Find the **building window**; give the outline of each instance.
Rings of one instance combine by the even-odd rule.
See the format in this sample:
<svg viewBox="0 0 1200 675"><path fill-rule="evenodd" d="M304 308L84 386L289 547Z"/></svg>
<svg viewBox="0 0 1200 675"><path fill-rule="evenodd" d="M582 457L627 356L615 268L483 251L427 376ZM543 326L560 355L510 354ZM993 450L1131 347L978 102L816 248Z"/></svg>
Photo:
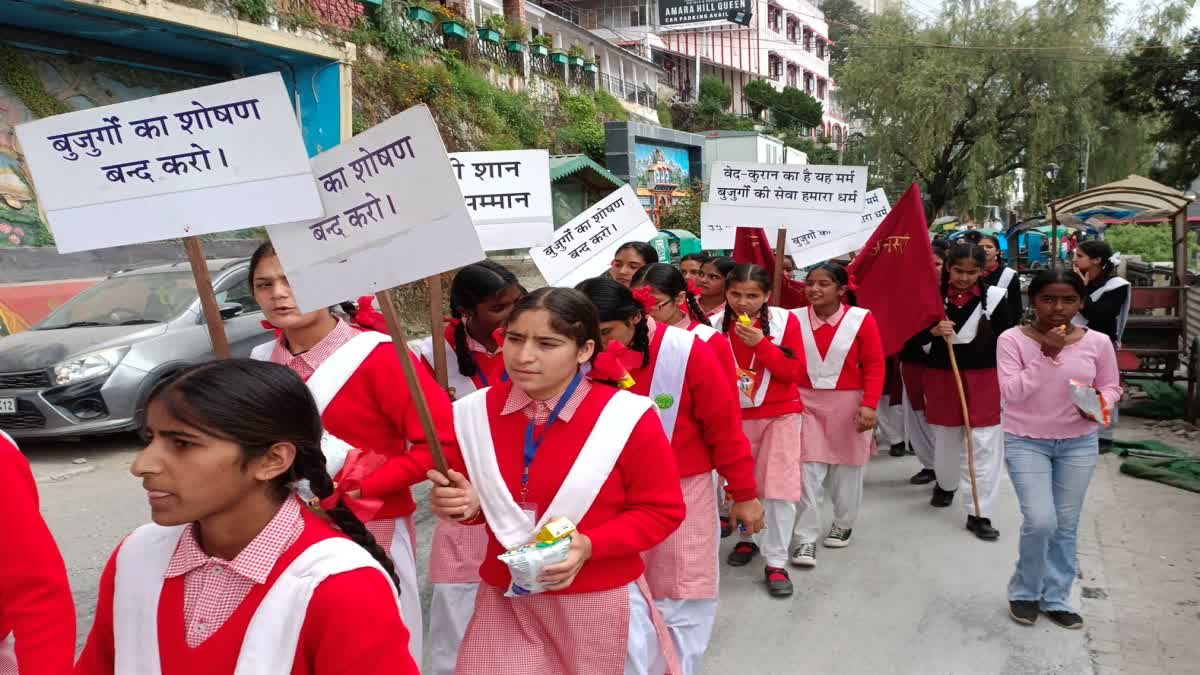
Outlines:
<svg viewBox="0 0 1200 675"><path fill-rule="evenodd" d="M797 21L791 17L788 17L787 22L787 39L793 43L797 43L799 39L799 25Z"/></svg>
<svg viewBox="0 0 1200 675"><path fill-rule="evenodd" d="M770 29L778 33L782 33L782 12L781 8L774 6L768 6L768 24Z"/></svg>
<svg viewBox="0 0 1200 675"><path fill-rule="evenodd" d="M629 9L629 26L643 26L647 25L646 6L640 4Z"/></svg>
<svg viewBox="0 0 1200 675"><path fill-rule="evenodd" d="M811 30L805 28L803 31L803 47L805 51L811 52L813 48L813 34Z"/></svg>
<svg viewBox="0 0 1200 675"><path fill-rule="evenodd" d="M768 67L770 79L777 81L781 79L783 62L780 56L771 52L768 56Z"/></svg>
<svg viewBox="0 0 1200 675"><path fill-rule="evenodd" d="M824 59L826 50L826 43L823 39L818 39L816 46L816 53L819 58Z"/></svg>
<svg viewBox="0 0 1200 675"><path fill-rule="evenodd" d="M811 96L813 93L813 77L811 73L804 73L804 91Z"/></svg>
<svg viewBox="0 0 1200 675"><path fill-rule="evenodd" d="M794 88L798 86L798 68L793 64L788 64L787 69L787 85Z"/></svg>
<svg viewBox="0 0 1200 675"><path fill-rule="evenodd" d="M820 78L817 82L817 93L816 98L819 100L824 101L826 97L826 81Z"/></svg>

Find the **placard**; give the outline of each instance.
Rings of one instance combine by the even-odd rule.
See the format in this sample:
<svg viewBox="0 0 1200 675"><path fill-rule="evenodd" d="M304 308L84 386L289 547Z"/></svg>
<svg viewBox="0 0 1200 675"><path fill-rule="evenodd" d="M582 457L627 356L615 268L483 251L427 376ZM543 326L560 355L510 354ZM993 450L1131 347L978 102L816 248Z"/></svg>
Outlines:
<svg viewBox="0 0 1200 675"><path fill-rule="evenodd" d="M426 106L415 106L312 159L312 174L317 176L325 217L272 226L267 229L301 310L309 311L451 270L485 258L435 122Z"/></svg>
<svg viewBox="0 0 1200 675"><path fill-rule="evenodd" d="M839 234L824 230L788 231L788 252L793 258L797 267L806 267L860 249L872 235L879 224L891 209L883 189L869 191L865 199L866 210L860 217L860 228L848 234Z"/></svg>
<svg viewBox="0 0 1200 675"><path fill-rule="evenodd" d="M867 166L815 165L787 165L716 161L711 164L709 189L706 202L747 208L764 207L772 209L845 212L861 214L863 210L867 179ZM780 227L787 224L762 222ZM760 222L755 218L746 217L753 222Z"/></svg>
<svg viewBox="0 0 1200 675"><path fill-rule="evenodd" d="M585 279L600 275L610 268L616 248L629 241L647 241L658 232L631 187L627 184L610 194L554 232L554 237L543 244L530 249L529 253L547 283L554 286L572 286Z"/></svg>
<svg viewBox="0 0 1200 675"><path fill-rule="evenodd" d="M15 131L30 168L38 197L61 253L101 248L273 224L321 216L321 203L291 102L278 72L55 116L18 125Z"/></svg>
<svg viewBox="0 0 1200 675"><path fill-rule="evenodd" d="M508 151L451 153L449 157L469 212L477 230L483 249L488 251L529 247L548 240L553 232L553 221L548 150L516 150Z"/></svg>
<svg viewBox="0 0 1200 675"><path fill-rule="evenodd" d="M772 225L733 224L739 222L746 223L746 211L727 206L701 203L701 245L704 250L717 250L732 249L735 244L737 227L757 228L764 229L773 243L778 226ZM829 234L843 235L854 231L861 224L861 214L852 214L836 212L792 212L807 214L805 218L796 219L792 229L811 229ZM756 216L760 213L755 211Z"/></svg>

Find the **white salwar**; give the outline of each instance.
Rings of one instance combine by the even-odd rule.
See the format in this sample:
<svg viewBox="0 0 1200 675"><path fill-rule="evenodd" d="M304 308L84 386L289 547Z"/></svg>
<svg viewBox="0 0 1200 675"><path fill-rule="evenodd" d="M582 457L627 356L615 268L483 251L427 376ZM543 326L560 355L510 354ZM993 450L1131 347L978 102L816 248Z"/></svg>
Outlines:
<svg viewBox="0 0 1200 675"><path fill-rule="evenodd" d="M968 515L975 516L964 427L958 426L952 427L930 425L934 437L935 453L935 469L938 484L943 490L952 491L961 487L962 505ZM1000 480L1004 470L1004 434L1001 425L972 428L976 481L979 491L980 517L990 518L999 492Z"/></svg>
<svg viewBox="0 0 1200 675"><path fill-rule="evenodd" d="M792 535L792 545L814 543L818 538L821 527L821 509L826 483L834 509L833 525L852 530L862 503L865 466L836 465L814 462L804 463L804 491Z"/></svg>
<svg viewBox="0 0 1200 675"><path fill-rule="evenodd" d="M439 583L433 584L429 617L430 666L427 672L433 675L454 675L460 644L473 615L479 585L478 581L465 583Z"/></svg>

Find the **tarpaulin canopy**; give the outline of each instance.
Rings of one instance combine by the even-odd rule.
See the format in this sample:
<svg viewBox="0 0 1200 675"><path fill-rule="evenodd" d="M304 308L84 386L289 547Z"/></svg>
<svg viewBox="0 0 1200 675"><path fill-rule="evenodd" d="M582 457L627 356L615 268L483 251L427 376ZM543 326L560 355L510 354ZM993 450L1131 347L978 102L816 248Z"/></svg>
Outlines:
<svg viewBox="0 0 1200 675"><path fill-rule="evenodd" d="M1140 176L1132 175L1127 178L1086 190L1076 194L1053 201L1048 206L1049 210L1060 217L1068 214L1086 217L1094 214L1082 215L1089 211L1104 208L1113 208L1128 212L1140 219L1171 216L1186 207L1193 200L1182 192Z"/></svg>

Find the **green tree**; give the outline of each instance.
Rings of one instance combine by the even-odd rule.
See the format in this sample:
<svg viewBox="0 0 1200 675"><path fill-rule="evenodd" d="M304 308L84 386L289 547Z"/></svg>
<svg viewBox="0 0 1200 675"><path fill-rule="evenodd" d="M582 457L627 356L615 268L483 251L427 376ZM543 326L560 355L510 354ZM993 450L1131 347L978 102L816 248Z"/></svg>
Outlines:
<svg viewBox="0 0 1200 675"><path fill-rule="evenodd" d="M763 79L755 79L743 87L743 96L756 118L760 118L763 111L772 107L778 94L777 90L768 82Z"/></svg>
<svg viewBox="0 0 1200 675"><path fill-rule="evenodd" d="M728 109L732 101L732 90L718 77L709 75L702 78L699 91L699 101L701 104L708 102L717 107L720 111L724 111Z"/></svg>
<svg viewBox="0 0 1200 675"><path fill-rule="evenodd" d="M1153 138L1167 148L1164 164L1152 171L1153 177L1175 187L1184 187L1200 174L1200 29L1193 29L1178 46L1170 47L1157 37L1144 40L1103 78L1109 104L1124 112L1155 123L1159 127Z"/></svg>
<svg viewBox="0 0 1200 675"><path fill-rule="evenodd" d="M691 181L688 193L684 196L676 200L672 204L661 209L657 225L659 229L680 229L688 231L697 236L701 236L700 225L700 208L705 192L704 184L698 178Z"/></svg>
<svg viewBox="0 0 1200 675"><path fill-rule="evenodd" d="M839 72L847 57L847 38L858 29L867 27L871 19L854 0L824 0L820 5L820 9L824 15L829 25L829 37L833 43L830 47L830 71L836 81Z"/></svg>
<svg viewBox="0 0 1200 675"><path fill-rule="evenodd" d="M786 145L806 153L808 164L823 165L833 165L840 164L838 150L817 137L805 137L799 131L791 130L786 130L778 135Z"/></svg>
<svg viewBox="0 0 1200 675"><path fill-rule="evenodd" d="M797 88L788 86L775 96L770 108L773 122L778 129L812 129L821 126L823 111L823 105L813 97Z"/></svg>

